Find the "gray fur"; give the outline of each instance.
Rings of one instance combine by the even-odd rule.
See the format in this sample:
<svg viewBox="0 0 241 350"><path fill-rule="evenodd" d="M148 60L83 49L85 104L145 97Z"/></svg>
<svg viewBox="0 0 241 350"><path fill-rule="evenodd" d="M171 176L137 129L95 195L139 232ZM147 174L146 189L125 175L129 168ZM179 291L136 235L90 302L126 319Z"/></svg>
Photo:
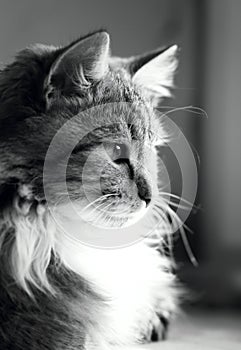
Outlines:
<svg viewBox="0 0 241 350"><path fill-rule="evenodd" d="M14 250L19 220L38 220L40 205L45 207L45 197L43 187L43 168L46 152L53 137L63 124L72 117L91 107L116 102L128 102L134 106L131 115L126 113L125 106L121 107L116 115L106 113L102 116L112 127L98 129L77 145L70 159L67 174L67 183L70 197L77 200L81 195L81 180L79 175L91 150L101 141L118 132L130 140L136 140L139 148L133 170L136 183L143 191L143 196L151 196L151 191L141 165L144 161L142 146L146 137L151 141L153 127L157 125L154 111L151 102L131 80L135 70L133 58L130 65L123 61L108 57L107 70L96 64L96 60L107 59L107 55L94 55L88 63L88 75L87 69L71 70L68 76L68 82L64 81L65 77L58 76L65 53L77 46L80 51L82 41L88 39L92 46L99 37L108 35L101 32L92 35L94 42L88 36L80 39L67 47L59 48L37 45L21 51L13 62L0 72L0 149L1 153L0 172L0 262L1 266L0 279L0 350L75 350L85 349L86 335L101 334L102 321L107 315L107 301L91 283L62 265L57 254L49 248L46 262L42 272L51 287L42 285L37 270L31 261L29 275L24 276L22 283L16 276L16 263ZM103 176L103 191L119 193L128 199L129 188L121 188L119 184L130 177L130 170L125 163L118 170L109 163ZM56 177L51 179L49 186L52 192L52 202L65 201L62 184ZM77 137L79 130L86 127L80 117L74 128L65 137L66 143ZM61 147L53 162L54 166L61 167ZM145 60L138 58L139 67L161 52L158 51ZM26 184L30 191L25 193L22 189ZM96 69L103 69L102 75L97 73ZM103 48L99 45L99 52Z"/></svg>

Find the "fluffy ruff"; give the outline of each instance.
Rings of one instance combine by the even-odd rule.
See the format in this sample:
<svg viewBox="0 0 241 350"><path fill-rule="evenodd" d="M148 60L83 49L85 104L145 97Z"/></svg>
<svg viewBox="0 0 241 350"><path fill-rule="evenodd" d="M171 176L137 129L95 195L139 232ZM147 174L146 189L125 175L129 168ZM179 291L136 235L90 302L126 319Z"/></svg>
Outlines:
<svg viewBox="0 0 241 350"><path fill-rule="evenodd" d="M176 291L168 260L157 251L149 247L144 240L132 246L120 249L108 250L101 250L84 246L68 238L57 230L51 219L47 210L41 205L37 204L26 212L26 205L21 205L15 200L14 209L3 212L1 220L1 311L1 331L0 335L1 349L27 350L58 349L72 350L81 349L109 349L113 346L125 346L140 342L150 338L150 332L157 322L157 315L168 317L176 308Z"/></svg>

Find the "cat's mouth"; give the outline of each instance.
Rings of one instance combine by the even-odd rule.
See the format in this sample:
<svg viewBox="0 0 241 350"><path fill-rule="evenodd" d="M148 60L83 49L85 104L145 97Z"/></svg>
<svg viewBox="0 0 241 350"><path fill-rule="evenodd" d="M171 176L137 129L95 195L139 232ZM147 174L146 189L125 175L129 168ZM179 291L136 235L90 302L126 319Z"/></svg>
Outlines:
<svg viewBox="0 0 241 350"><path fill-rule="evenodd" d="M144 201L140 201L138 204L134 203L128 206L120 206L117 208L111 205L105 209L98 208L93 216L90 210L84 215L84 219L90 224L98 227L110 229L113 228L122 228L127 227L134 224L140 220L146 214L147 210L146 204Z"/></svg>
<svg viewBox="0 0 241 350"><path fill-rule="evenodd" d="M121 208L122 210L115 211L111 210L102 210L94 208L91 201L86 205L86 202L80 206L80 202L64 203L57 205L52 213L55 225L55 229L61 234L64 233L65 236L87 245L102 247L112 247L126 245L126 243L132 242L143 238L146 233L146 229L145 225L150 218L150 214L152 213L152 206L147 207L146 203L140 199L134 206L125 207L128 209ZM109 202L106 206L112 207ZM87 205L90 206L86 209Z"/></svg>
<svg viewBox="0 0 241 350"><path fill-rule="evenodd" d="M55 209L56 213L58 213L58 218L60 218L60 221L68 221L69 223L73 222L86 225L91 228L91 226L95 228L102 229L116 229L128 227L136 223L144 217L149 209L144 201L140 200L129 203L122 203L118 205L112 201L108 200L100 204L96 199L96 205L92 205L92 203L87 204L85 203L75 203L58 205Z"/></svg>

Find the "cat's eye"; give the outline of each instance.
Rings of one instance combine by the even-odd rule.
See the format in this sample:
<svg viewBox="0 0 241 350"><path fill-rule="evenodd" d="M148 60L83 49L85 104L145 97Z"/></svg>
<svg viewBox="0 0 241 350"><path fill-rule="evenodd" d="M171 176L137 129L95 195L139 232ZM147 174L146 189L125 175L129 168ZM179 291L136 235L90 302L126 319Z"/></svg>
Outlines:
<svg viewBox="0 0 241 350"><path fill-rule="evenodd" d="M108 154L113 161L117 161L125 159L129 159L129 148L126 144L122 143L109 143L105 145L105 148Z"/></svg>

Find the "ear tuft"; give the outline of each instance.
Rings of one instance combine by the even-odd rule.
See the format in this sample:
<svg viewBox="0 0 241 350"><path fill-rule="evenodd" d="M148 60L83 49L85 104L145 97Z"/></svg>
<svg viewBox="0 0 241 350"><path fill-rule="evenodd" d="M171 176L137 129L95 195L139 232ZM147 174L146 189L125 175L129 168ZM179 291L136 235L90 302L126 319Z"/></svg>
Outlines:
<svg viewBox="0 0 241 350"><path fill-rule="evenodd" d="M90 62L90 66L89 73L87 69L87 72L92 80L101 80L106 74L108 70L108 62L110 47L110 38L108 33L104 32L96 33L93 44L95 48L95 53L93 53L93 57L87 58ZM93 64L91 67L91 59ZM91 52L90 55L91 57Z"/></svg>
<svg viewBox="0 0 241 350"><path fill-rule="evenodd" d="M173 45L156 56L139 68L133 76L133 82L144 90L148 96L153 98L155 100L160 100L165 97L172 97L171 90L174 86L174 78L178 63L177 55L178 51L178 45Z"/></svg>
<svg viewBox="0 0 241 350"><path fill-rule="evenodd" d="M110 40L107 32L97 32L73 43L61 50L60 54L51 67L50 72L46 80L47 92L54 96L55 91L68 93L72 89L74 85L77 85L81 88L86 88L90 86L92 82L100 80L104 77L108 70L108 64Z"/></svg>

